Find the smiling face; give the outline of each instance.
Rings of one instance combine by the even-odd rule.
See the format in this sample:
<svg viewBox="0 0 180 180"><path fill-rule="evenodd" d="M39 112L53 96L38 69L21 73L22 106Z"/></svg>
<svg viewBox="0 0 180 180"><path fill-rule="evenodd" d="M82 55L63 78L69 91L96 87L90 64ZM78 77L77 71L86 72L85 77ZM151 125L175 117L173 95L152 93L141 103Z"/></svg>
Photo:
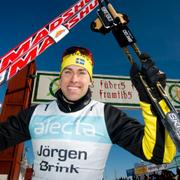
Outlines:
<svg viewBox="0 0 180 180"><path fill-rule="evenodd" d="M63 69L60 80L60 87L64 95L68 100L72 101L76 101L83 97L87 92L90 84L91 84L91 80L89 74L85 68L78 66L74 65L70 65Z"/></svg>

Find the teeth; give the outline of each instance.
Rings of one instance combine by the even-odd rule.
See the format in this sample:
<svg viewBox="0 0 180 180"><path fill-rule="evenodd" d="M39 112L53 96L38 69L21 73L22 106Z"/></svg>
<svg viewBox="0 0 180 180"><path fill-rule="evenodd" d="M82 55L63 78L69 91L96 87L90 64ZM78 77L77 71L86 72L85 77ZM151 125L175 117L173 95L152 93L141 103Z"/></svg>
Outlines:
<svg viewBox="0 0 180 180"><path fill-rule="evenodd" d="M75 90L79 88L77 87L67 87L70 89L75 89Z"/></svg>

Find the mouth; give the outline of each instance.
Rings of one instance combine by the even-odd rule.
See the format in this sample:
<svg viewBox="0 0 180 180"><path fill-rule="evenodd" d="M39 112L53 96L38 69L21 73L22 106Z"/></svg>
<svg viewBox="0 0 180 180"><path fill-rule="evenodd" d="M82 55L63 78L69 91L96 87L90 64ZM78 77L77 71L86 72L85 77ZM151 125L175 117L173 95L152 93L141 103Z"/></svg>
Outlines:
<svg viewBox="0 0 180 180"><path fill-rule="evenodd" d="M81 88L77 86L76 86L68 86L68 89L71 90L77 90Z"/></svg>

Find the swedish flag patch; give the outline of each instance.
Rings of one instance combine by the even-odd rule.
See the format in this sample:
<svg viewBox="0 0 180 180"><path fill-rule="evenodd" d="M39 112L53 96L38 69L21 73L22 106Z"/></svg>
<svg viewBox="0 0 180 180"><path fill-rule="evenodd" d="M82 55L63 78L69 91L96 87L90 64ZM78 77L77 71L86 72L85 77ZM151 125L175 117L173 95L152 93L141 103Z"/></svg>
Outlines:
<svg viewBox="0 0 180 180"><path fill-rule="evenodd" d="M85 64L85 60L80 58L76 58L76 64L79 64L84 65Z"/></svg>

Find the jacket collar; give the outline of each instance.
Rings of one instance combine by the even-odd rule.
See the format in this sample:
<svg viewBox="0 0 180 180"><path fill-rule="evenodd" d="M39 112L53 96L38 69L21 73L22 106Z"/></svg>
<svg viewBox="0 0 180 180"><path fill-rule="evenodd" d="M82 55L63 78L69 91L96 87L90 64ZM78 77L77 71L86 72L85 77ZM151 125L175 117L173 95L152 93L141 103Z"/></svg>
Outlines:
<svg viewBox="0 0 180 180"><path fill-rule="evenodd" d="M74 112L80 110L86 106L91 100L91 91L89 88L86 94L80 99L76 101L69 101L63 94L60 88L56 93L55 95L57 99L57 103L60 110L64 112Z"/></svg>

